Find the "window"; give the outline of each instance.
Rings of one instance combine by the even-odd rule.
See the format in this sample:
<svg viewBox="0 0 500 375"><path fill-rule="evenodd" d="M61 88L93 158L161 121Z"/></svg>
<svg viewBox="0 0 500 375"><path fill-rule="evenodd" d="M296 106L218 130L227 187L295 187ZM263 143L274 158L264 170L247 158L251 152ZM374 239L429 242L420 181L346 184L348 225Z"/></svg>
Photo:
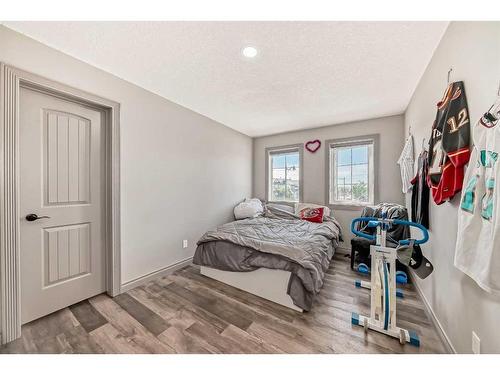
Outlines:
<svg viewBox="0 0 500 375"><path fill-rule="evenodd" d="M277 148L266 149L267 161L267 201L299 202L301 199L302 183L301 179L302 149L302 145L296 145Z"/></svg>
<svg viewBox="0 0 500 375"><path fill-rule="evenodd" d="M332 141L328 142L329 162L329 181L328 198L329 204L334 205L356 206L373 204L375 200L375 178L374 174L375 166L375 160L374 155L377 137L375 135L366 137Z"/></svg>

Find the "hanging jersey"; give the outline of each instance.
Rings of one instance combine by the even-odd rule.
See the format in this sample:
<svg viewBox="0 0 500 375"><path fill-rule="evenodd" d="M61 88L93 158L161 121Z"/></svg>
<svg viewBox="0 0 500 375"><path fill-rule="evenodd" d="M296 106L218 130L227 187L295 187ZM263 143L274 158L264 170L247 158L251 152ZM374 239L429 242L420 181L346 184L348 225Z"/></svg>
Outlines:
<svg viewBox="0 0 500 375"><path fill-rule="evenodd" d="M465 187L462 193L458 218L458 231L454 265L476 281L478 285L488 292L500 294L500 222L499 207L500 177L500 163L499 159L500 149L500 101L495 114L489 112L482 117L476 125L473 132L474 146L470 162L466 172L465 181Z"/></svg>
<svg viewBox="0 0 500 375"><path fill-rule="evenodd" d="M427 182L430 187L434 202L439 205L450 199L462 189L464 173L464 168L470 158L470 128L467 102L463 82L459 81L449 85L442 100L437 105L437 112L429 144L429 168Z"/></svg>
<svg viewBox="0 0 500 375"><path fill-rule="evenodd" d="M402 183L402 189L403 193L407 193L411 187L411 181L413 177L413 167L414 163L413 154L413 138L411 134L407 139L397 163L400 167Z"/></svg>
<svg viewBox="0 0 500 375"><path fill-rule="evenodd" d="M412 221L422 224L425 228L429 229L429 202L430 192L427 183L427 169L428 154L426 151L422 151L418 158L418 166L417 173L411 182L413 185L411 200L411 215Z"/></svg>

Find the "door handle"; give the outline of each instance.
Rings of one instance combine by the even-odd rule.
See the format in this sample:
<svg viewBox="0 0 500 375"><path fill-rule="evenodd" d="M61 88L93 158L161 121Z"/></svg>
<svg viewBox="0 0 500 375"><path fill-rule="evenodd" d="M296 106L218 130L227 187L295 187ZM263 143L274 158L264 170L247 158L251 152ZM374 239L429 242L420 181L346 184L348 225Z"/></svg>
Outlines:
<svg viewBox="0 0 500 375"><path fill-rule="evenodd" d="M25 218L26 220L31 222L40 219L47 218L51 218L48 216L38 216L37 214L31 213L33 214L28 214Z"/></svg>

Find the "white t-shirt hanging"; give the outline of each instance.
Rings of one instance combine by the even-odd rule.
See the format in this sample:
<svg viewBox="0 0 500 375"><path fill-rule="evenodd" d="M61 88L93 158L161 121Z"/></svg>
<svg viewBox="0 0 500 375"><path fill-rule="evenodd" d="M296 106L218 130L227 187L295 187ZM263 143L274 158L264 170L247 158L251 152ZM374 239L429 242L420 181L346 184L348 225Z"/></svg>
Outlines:
<svg viewBox="0 0 500 375"><path fill-rule="evenodd" d="M400 167L402 183L402 189L403 193L407 193L410 189L412 185L411 182L414 176L413 167L414 169L413 144L413 136L410 134L406 141L403 149L397 163Z"/></svg>
<svg viewBox="0 0 500 375"><path fill-rule="evenodd" d="M500 102L497 102L495 110L485 114L475 126L473 132L474 146L464 179L464 188L461 195L460 207L458 211L458 230L454 263L456 267L473 279L481 288L491 293L500 294L500 217L499 213L500 193L500 130Z"/></svg>

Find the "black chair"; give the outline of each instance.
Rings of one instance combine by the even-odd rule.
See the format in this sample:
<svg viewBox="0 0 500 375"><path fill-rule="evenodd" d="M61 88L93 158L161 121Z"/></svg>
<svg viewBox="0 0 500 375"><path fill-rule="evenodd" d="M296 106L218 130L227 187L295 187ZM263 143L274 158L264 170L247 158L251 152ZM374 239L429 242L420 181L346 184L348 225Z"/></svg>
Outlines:
<svg viewBox="0 0 500 375"><path fill-rule="evenodd" d="M385 217L392 219L408 220L408 212L405 207L397 204L382 203L375 206L368 206L363 209L361 217L371 217L382 218L385 213ZM351 239L351 269L354 269L355 263L364 263L370 267L370 245L375 245L376 241L367 239L360 237L355 237ZM386 245L390 247L397 247L399 241L410 237L409 226L393 225L387 231L387 240ZM367 228L367 222L359 222L356 230L369 234L376 234L376 228ZM406 267L397 261L397 270L406 270Z"/></svg>

